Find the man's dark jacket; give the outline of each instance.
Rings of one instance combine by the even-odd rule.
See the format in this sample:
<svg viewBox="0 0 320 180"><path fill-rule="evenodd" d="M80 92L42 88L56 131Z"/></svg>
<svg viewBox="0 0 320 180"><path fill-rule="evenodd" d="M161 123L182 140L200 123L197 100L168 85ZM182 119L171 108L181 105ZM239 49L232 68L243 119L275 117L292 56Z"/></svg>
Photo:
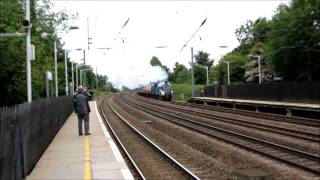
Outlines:
<svg viewBox="0 0 320 180"><path fill-rule="evenodd" d="M90 111L91 113L90 107L88 102L91 98L91 95L85 92L79 92L73 96L73 106L76 113L80 115L89 114Z"/></svg>

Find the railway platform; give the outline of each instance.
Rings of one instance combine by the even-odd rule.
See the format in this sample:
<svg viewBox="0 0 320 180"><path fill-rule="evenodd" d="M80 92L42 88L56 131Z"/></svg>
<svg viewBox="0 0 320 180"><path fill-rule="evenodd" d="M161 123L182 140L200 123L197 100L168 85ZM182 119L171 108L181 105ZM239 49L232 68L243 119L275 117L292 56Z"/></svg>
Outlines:
<svg viewBox="0 0 320 180"><path fill-rule="evenodd" d="M71 114L65 123L44 153L32 171L26 179L28 180L39 179L84 179L88 180L93 179L134 179L120 153L105 127L97 110L97 106L95 101L90 102L91 113L90 114L90 128L91 136L78 136L77 117L75 113Z"/></svg>
<svg viewBox="0 0 320 180"><path fill-rule="evenodd" d="M188 101L193 103L200 104L217 106L234 108L235 109L240 109L251 110L259 112L276 112L280 114L285 114L288 116L296 116L311 115L312 118L319 118L320 116L320 104L297 103L287 102L257 100L235 99L227 98L203 97L193 97L188 100Z"/></svg>

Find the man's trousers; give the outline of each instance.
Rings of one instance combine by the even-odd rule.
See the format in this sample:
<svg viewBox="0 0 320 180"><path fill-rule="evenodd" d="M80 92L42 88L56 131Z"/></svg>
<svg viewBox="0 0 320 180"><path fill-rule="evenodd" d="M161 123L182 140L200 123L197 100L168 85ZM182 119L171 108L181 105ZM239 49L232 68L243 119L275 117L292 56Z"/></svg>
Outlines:
<svg viewBox="0 0 320 180"><path fill-rule="evenodd" d="M78 114L78 124L79 134L82 134L82 124L84 123L82 123L84 120L85 132L85 133L89 133L89 114Z"/></svg>

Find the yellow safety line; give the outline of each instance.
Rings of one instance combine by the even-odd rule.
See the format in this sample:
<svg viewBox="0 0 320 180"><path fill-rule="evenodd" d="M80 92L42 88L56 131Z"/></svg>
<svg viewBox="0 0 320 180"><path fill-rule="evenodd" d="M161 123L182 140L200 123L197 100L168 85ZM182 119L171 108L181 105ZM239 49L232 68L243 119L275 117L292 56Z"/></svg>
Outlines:
<svg viewBox="0 0 320 180"><path fill-rule="evenodd" d="M84 179L87 180L91 180L92 178L91 173L90 152L90 147L89 136L84 136L85 153L85 166Z"/></svg>

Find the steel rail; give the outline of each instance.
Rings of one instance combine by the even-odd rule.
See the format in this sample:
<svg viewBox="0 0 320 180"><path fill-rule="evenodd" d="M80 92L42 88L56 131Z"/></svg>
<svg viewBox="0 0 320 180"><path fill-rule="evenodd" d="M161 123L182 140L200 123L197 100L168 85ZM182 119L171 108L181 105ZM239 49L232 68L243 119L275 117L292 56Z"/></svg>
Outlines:
<svg viewBox="0 0 320 180"><path fill-rule="evenodd" d="M260 123L250 122L252 121L240 120L238 119L233 117L233 118L221 115L212 114L204 112L198 112L194 110L188 110L178 107L169 106L172 110L173 109L199 116L223 122L230 123L242 126L247 127L253 128L265 131L270 132L276 133L306 140L315 142L320 143L320 134L316 134L302 131L295 130L279 127ZM163 107L165 108L167 106L164 104L158 103L147 100L142 99L140 98L136 98L143 102Z"/></svg>
<svg viewBox="0 0 320 180"><path fill-rule="evenodd" d="M267 156L295 166L308 171L316 174L320 174L319 162L320 158L318 155L308 153L287 147L277 144L252 137L230 131L202 123L197 122L192 120L168 113L143 106L133 102L126 100L121 97L121 100L132 107L148 113L153 115L167 120L176 124L193 130L216 138L222 140L226 142L231 143L244 148ZM317 165L318 165L315 169L312 165L305 166L305 164L300 164L297 162L295 162L296 158L305 158L301 161L307 160L311 161ZM241 139L235 140L222 137L216 134L209 133L210 130L222 133L223 134L228 134L229 136L233 136L233 138L243 138ZM164 114L170 117L173 117L184 121L178 122L171 119L173 118L164 117L158 114ZM279 158L273 151L280 151L281 155L286 155ZM197 125L203 128L208 128L204 130L203 129L192 126L193 125ZM268 148L272 148L268 154L268 151L262 151ZM191 124L189 125L184 124L180 122L186 122ZM288 155L296 157L292 160ZM253 146L257 144L260 144L260 147ZM243 140L248 141L243 143ZM250 144L254 142L256 144ZM261 146L266 146L261 148ZM134 104L135 106L131 105ZM145 110L148 109L149 111Z"/></svg>
<svg viewBox="0 0 320 180"><path fill-rule="evenodd" d="M222 112L233 113L235 113L252 117L259 118L263 118L267 120L275 121L279 121L289 123L298 124L308 126L316 127L320 127L320 120L316 119L300 117L290 117L282 115L267 113L261 112L257 112L239 109L231 109L223 107L218 107L206 105L201 105L192 103L178 102L171 102L174 104L180 104L178 105L193 107Z"/></svg>
<svg viewBox="0 0 320 180"><path fill-rule="evenodd" d="M130 155L128 151L127 151L125 147L117 135L109 122L109 121L106 116L102 107L102 106L104 103L105 102L106 98L104 98L101 103L100 106L100 110L103 116L104 120L107 124L112 133L112 134L115 138L117 142L125 153L126 155L127 156L134 167L136 171L137 171L141 179L146 180L146 179L141 171L133 159ZM108 103L109 105L109 102Z"/></svg>
<svg viewBox="0 0 320 180"><path fill-rule="evenodd" d="M153 147L159 151L163 155L167 158L174 164L189 176L193 179L198 180L200 180L200 178L198 177L185 167L179 162L172 157L167 153L160 147L153 142L137 129L132 125L123 117L114 109L110 103L110 101L108 101L108 104L110 108L113 112L115 114L124 122L141 137Z"/></svg>

